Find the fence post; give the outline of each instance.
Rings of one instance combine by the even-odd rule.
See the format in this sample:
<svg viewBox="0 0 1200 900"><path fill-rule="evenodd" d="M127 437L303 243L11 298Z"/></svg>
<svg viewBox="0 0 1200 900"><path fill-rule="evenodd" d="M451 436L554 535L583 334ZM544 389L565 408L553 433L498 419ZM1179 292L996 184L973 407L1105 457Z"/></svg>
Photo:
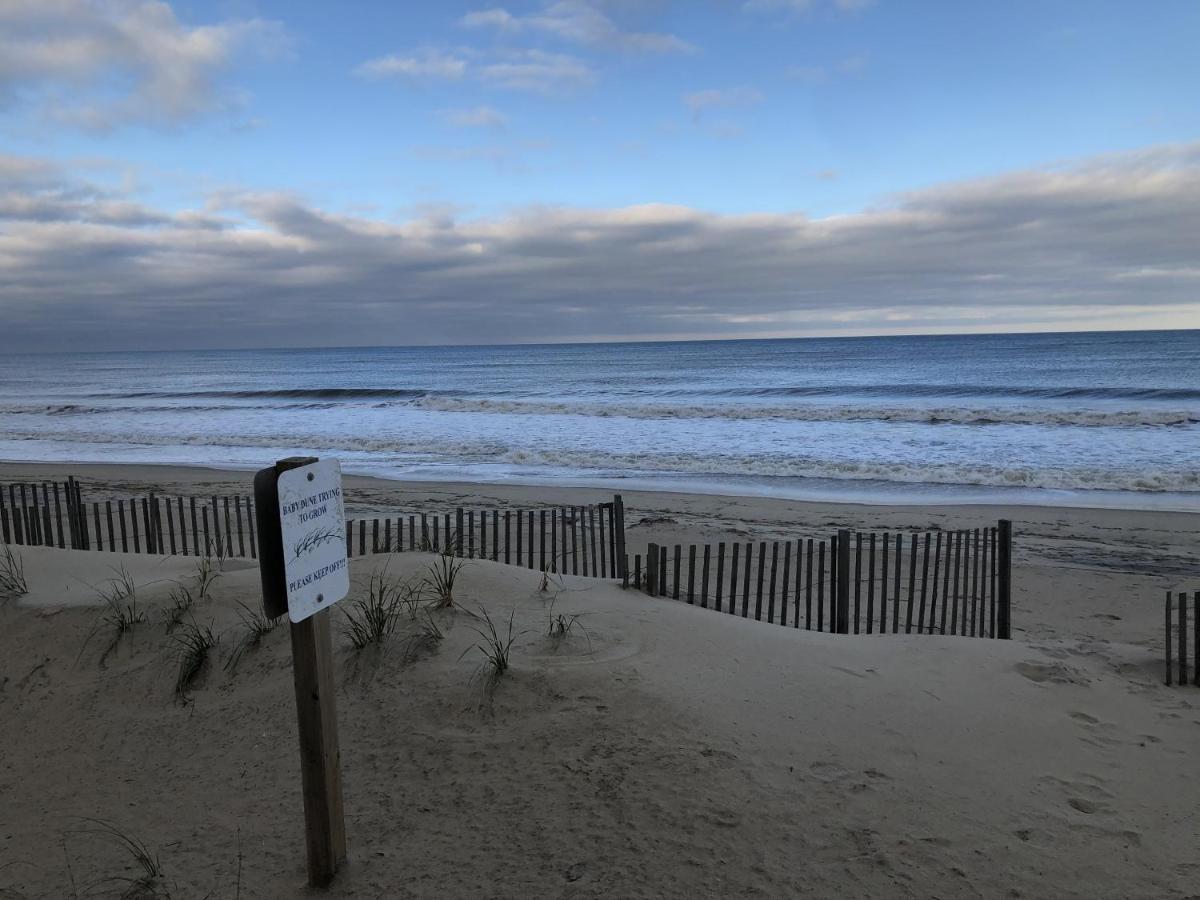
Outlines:
<svg viewBox="0 0 1200 900"><path fill-rule="evenodd" d="M1178 679L1180 684L1185 686L1188 682L1187 671L1187 593L1180 593L1178 597L1179 607L1178 611L1179 649L1179 672Z"/></svg>
<svg viewBox="0 0 1200 900"><path fill-rule="evenodd" d="M847 528L838 531L836 567L837 565L836 590L836 622L832 623L834 632L848 635L849 615L850 561L850 532Z"/></svg>
<svg viewBox="0 0 1200 900"><path fill-rule="evenodd" d="M70 475L67 487L68 499L68 513L73 549L84 549L79 527L79 516L78 512L79 500L79 489L78 482Z"/></svg>
<svg viewBox="0 0 1200 900"><path fill-rule="evenodd" d="M652 596L656 595L658 584L658 573L659 561L658 544L649 542L646 557L646 576L645 583L646 593Z"/></svg>
<svg viewBox="0 0 1200 900"><path fill-rule="evenodd" d="M80 519L79 526L79 533L82 549L89 550L91 546L91 541L88 532L86 510L82 496L81 484L77 480L75 486L76 500L76 504Z"/></svg>
<svg viewBox="0 0 1200 900"><path fill-rule="evenodd" d="M1011 639L1011 578L1012 524L1010 520L1003 519L999 521L999 540L998 553L999 571L998 575L999 585L997 635L998 639Z"/></svg>
<svg viewBox="0 0 1200 900"><path fill-rule="evenodd" d="M613 504L613 529L615 533L615 550L618 568L616 573L621 579L623 589L628 587L629 576L626 553L624 512L623 501L621 494L615 494Z"/></svg>
<svg viewBox="0 0 1200 900"><path fill-rule="evenodd" d="M1171 616L1172 608L1171 602L1172 596L1170 590L1166 591L1165 606L1165 683L1168 687L1172 685L1172 636L1171 632L1172 620Z"/></svg>
<svg viewBox="0 0 1200 900"><path fill-rule="evenodd" d="M1200 591L1196 591L1193 598L1193 684L1200 687Z"/></svg>

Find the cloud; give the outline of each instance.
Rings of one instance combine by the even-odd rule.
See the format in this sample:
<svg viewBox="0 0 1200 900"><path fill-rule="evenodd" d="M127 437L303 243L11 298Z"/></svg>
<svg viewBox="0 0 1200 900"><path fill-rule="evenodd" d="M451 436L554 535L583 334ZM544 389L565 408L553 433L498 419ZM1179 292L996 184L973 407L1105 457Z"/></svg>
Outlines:
<svg viewBox="0 0 1200 900"><path fill-rule="evenodd" d="M910 192L859 213L814 219L795 212L722 215L684 207L651 204L610 209L534 207L491 219L465 219L454 211L419 212L402 221L336 213L287 194L236 192L215 196L197 210L173 211L144 205L120 186L104 186L48 161L0 157L0 351L133 346L229 346L521 341L604 338L730 337L776 334L983 329L1200 322L1200 272L1196 266L1195 235L1200 233L1200 143L1098 158Z"/></svg>
<svg viewBox="0 0 1200 900"><path fill-rule="evenodd" d="M219 78L240 51L275 55L288 50L288 36L280 23L258 19L225 21L214 25L192 26L180 21L168 3L125 0L103 3L74 0L13 0L0 4L0 100L36 107L56 120L101 132L132 123L171 125L208 113L237 109L238 95L220 88Z"/></svg>
<svg viewBox="0 0 1200 900"><path fill-rule="evenodd" d="M379 79L400 77L411 80L460 80L471 77L487 86L517 91L551 94L568 92L594 82L594 72L587 63L573 56L534 49L503 49L487 53L466 50L454 52L423 49L409 53L389 55L368 60L355 69L356 74L366 78Z"/></svg>
<svg viewBox="0 0 1200 900"><path fill-rule="evenodd" d="M478 73L485 84L514 90L550 93L570 90L590 84L594 79L594 74L587 64L572 56L533 49L508 51L499 58L480 67Z"/></svg>
<svg viewBox="0 0 1200 900"><path fill-rule="evenodd" d="M377 79L401 76L417 79L437 79L456 80L464 77L468 69L468 61L451 53L427 49L422 49L406 55L388 55L372 59L363 63L355 70L357 74L368 78Z"/></svg>
<svg viewBox="0 0 1200 900"><path fill-rule="evenodd" d="M480 128L502 130L507 126L508 118L500 112L489 106L478 106L473 108L445 110L439 113L439 117L448 125L461 128Z"/></svg>
<svg viewBox="0 0 1200 900"><path fill-rule="evenodd" d="M509 33L537 33L575 43L613 48L625 51L651 53L692 52L697 48L673 34L624 31L594 3L583 0L561 0L550 4L542 12L516 16L501 7L469 13L459 21L462 26L468 28L487 28Z"/></svg>
<svg viewBox="0 0 1200 900"><path fill-rule="evenodd" d="M725 89L708 89L685 94L683 98L684 104L695 116L712 109L745 108L760 104L764 98L760 91L750 87L743 86Z"/></svg>

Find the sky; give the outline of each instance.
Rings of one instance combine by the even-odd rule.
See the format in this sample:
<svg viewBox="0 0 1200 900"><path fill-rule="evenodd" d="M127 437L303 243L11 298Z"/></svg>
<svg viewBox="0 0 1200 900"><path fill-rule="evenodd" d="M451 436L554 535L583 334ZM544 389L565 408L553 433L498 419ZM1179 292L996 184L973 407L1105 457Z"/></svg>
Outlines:
<svg viewBox="0 0 1200 900"><path fill-rule="evenodd" d="M1191 0L980 3L884 0L497 0L427 3L179 2L0 0L0 351L465 343L1200 327L1200 4Z"/></svg>

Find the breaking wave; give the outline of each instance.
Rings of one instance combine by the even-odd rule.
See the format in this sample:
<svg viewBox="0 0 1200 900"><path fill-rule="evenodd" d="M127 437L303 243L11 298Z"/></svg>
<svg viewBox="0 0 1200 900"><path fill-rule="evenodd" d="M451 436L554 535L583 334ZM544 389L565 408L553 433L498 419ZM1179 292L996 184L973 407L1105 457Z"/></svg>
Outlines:
<svg viewBox="0 0 1200 900"><path fill-rule="evenodd" d="M191 398L228 399L303 399L324 400L395 399L422 397L432 392L427 390L398 388L327 388L266 389L181 391L145 391L139 392L95 394L91 396L99 398L132 399L187 399Z"/></svg>
<svg viewBox="0 0 1200 900"><path fill-rule="evenodd" d="M1095 386L1049 386L933 384L912 383L908 384L855 384L740 387L654 391L662 396L751 397L844 397L964 398L969 397L1060 400L1151 401L1200 401L1200 390L1181 388L1150 388ZM190 398L355 400L360 399L400 399L436 396L445 392L427 388L389 387L314 387L309 388L172 391L144 391L92 394L96 398L129 399L186 399Z"/></svg>
<svg viewBox="0 0 1200 900"><path fill-rule="evenodd" d="M1180 426L1200 424L1200 413L1180 410L1049 410L1002 408L807 406L731 406L640 404L630 405L476 399L467 400L450 397L425 397L406 405L430 411L521 415L576 415L592 417L619 417L639 419L708 419L809 421L813 422L876 421L928 424L1080 426L1084 427L1141 426Z"/></svg>
<svg viewBox="0 0 1200 900"><path fill-rule="evenodd" d="M1200 471L1074 467L1043 468L997 465L969 465L950 463L894 463L821 459L805 455L662 453L617 453L586 450L526 450L496 442L461 443L447 456L446 442L305 434L230 436L215 435L118 437L113 435L77 433L51 435L41 431L3 434L5 440L64 440L77 447L83 444L181 448L198 447L289 450L301 448L320 453L360 454L378 459L381 455L401 465L450 464L460 466L501 463L534 469L626 476L683 474L709 477L745 476L918 484L1033 488L1079 491L1089 490L1186 493L1200 492Z"/></svg>
<svg viewBox="0 0 1200 900"><path fill-rule="evenodd" d="M312 393L292 392L274 402L232 406L218 403L199 404L91 405L76 404L46 405L0 405L0 414L64 416L82 416L118 413L178 413L265 410L315 410L336 408L348 399L375 399L377 407L452 413L499 415L574 416L601 418L812 422L890 422L915 424L983 426L1010 425L1081 427L1180 427L1200 424L1200 410L1164 409L1047 409L1004 407L948 407L813 405L764 405L633 403L486 399L422 394L416 397L387 397L381 400L376 393L318 401ZM262 395L238 391L238 398L267 399Z"/></svg>

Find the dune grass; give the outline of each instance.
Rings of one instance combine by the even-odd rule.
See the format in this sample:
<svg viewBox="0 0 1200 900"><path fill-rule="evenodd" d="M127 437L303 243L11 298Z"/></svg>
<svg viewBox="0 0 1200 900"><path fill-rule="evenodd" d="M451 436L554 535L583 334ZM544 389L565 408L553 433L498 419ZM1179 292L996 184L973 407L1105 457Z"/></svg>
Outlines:
<svg viewBox="0 0 1200 900"><path fill-rule="evenodd" d="M345 631L356 651L360 651L369 646L382 644L394 633L400 620L401 612L414 593L409 586L388 575L386 565L381 569L373 572L368 581L366 595L357 597L339 606L346 621Z"/></svg>
<svg viewBox="0 0 1200 900"><path fill-rule="evenodd" d="M454 589L459 574L467 561L443 550L427 569L427 574L423 583L432 596L433 605L440 610L454 606Z"/></svg>
<svg viewBox="0 0 1200 900"><path fill-rule="evenodd" d="M484 660L472 678L483 678L485 693L489 695L510 667L511 648L516 639L525 632L514 633L515 607L510 613L505 634L501 634L485 608L480 606L478 615L470 613L478 624L470 626L480 638L480 642L467 648L459 658L476 649L484 656Z"/></svg>
<svg viewBox="0 0 1200 900"><path fill-rule="evenodd" d="M195 595L184 584L178 584L169 594L170 606L163 610L163 617L166 634L170 635L179 625L185 616L190 613L195 603Z"/></svg>
<svg viewBox="0 0 1200 900"><path fill-rule="evenodd" d="M239 616L244 627L243 633L236 644L224 668L232 673L245 653L259 648L268 634L284 620L283 616L269 618L259 609L251 607L239 601Z"/></svg>
<svg viewBox="0 0 1200 900"><path fill-rule="evenodd" d="M210 626L202 628L193 618L190 622L185 622L175 637L178 647L177 661L178 665L174 691L177 699L184 703L188 701L188 689L203 670L208 660L210 651L215 647L218 641Z"/></svg>
<svg viewBox="0 0 1200 900"><path fill-rule="evenodd" d="M146 612L138 608L136 585L126 568L122 566L112 570L115 576L103 585L94 589L106 608L87 636L80 651L80 656L98 633L107 630L110 634L110 639L101 654L98 664L103 665L125 636L132 633L138 625L146 621Z"/></svg>
<svg viewBox="0 0 1200 900"><path fill-rule="evenodd" d="M205 599L213 583L220 574L218 567L214 565L212 558L208 556L200 557L197 564L196 579L197 584L196 591L196 599L201 600Z"/></svg>
<svg viewBox="0 0 1200 900"><path fill-rule="evenodd" d="M24 574L22 557L7 544L0 544L0 601L15 599L28 593L28 584Z"/></svg>
<svg viewBox="0 0 1200 900"><path fill-rule="evenodd" d="M82 821L90 824L79 832L97 835L114 843L128 855L137 875L118 875L98 879L86 885L82 897L114 896L127 900L146 900L172 897L168 880L157 852L151 850L147 844L107 820L83 817ZM79 896L74 890L74 877L71 873L72 893Z"/></svg>
<svg viewBox="0 0 1200 900"><path fill-rule="evenodd" d="M548 624L547 635L553 643L556 648L573 635L577 631L583 635L587 641L590 651L591 645L590 637L581 620L583 613L569 614L555 613L552 600L548 614Z"/></svg>

